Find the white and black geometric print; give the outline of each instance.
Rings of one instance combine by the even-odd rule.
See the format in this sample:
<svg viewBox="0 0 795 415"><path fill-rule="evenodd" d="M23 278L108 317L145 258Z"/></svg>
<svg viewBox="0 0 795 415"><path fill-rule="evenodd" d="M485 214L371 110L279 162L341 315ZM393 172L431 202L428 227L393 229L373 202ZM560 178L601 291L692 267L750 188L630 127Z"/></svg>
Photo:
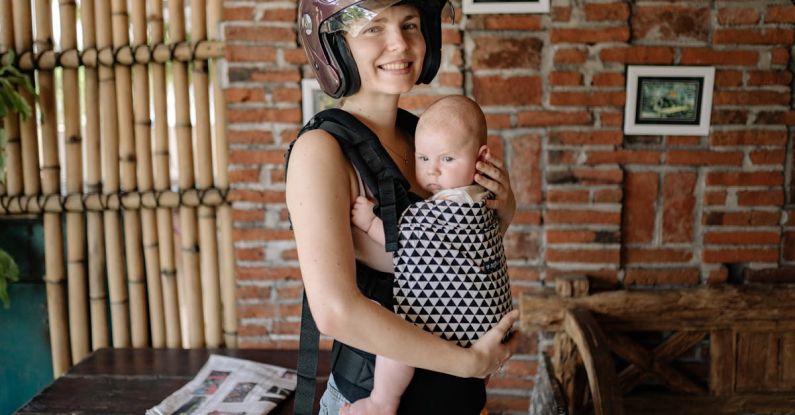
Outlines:
<svg viewBox="0 0 795 415"><path fill-rule="evenodd" d="M493 209L486 208L484 203L464 203L445 200L415 202L402 215L399 226L399 246L394 256L395 274L393 289L395 312L416 325L447 340L454 341L466 348L497 323L512 307L512 299L498 218Z"/></svg>

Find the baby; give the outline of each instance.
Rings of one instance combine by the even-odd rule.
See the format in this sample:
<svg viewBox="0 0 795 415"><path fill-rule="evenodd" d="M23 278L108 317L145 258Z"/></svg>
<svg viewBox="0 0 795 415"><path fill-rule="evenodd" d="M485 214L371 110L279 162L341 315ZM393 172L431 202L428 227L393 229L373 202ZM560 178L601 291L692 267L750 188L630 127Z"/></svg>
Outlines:
<svg viewBox="0 0 795 415"><path fill-rule="evenodd" d="M419 186L432 194L430 198L412 205L402 214L399 226L399 247L394 256L395 282L393 287L395 312L411 322L441 337L467 347L495 324L511 307L511 297L498 218L493 210L485 207L485 200L492 194L474 182L477 161L487 152L485 116L477 104L464 96L449 96L436 101L420 116L415 135L415 174ZM402 394L412 379L414 368L382 356L376 356L374 387L370 396L343 408L341 414L359 415L396 414ZM373 203L360 195L355 202L352 212L352 223L382 245L385 240L383 224L373 213ZM445 240L431 250L427 249L429 241Z"/></svg>

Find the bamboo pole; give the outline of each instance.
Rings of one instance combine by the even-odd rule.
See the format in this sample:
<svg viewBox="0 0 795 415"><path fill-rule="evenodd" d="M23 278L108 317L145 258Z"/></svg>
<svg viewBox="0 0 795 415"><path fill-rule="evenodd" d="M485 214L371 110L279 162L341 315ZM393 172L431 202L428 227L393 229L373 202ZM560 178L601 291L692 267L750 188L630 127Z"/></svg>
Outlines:
<svg viewBox="0 0 795 415"><path fill-rule="evenodd" d="M23 193L22 157L19 116L15 115L7 116L2 120L6 135L6 140L5 154L6 158L5 185L4 193L11 195L19 195ZM14 24L12 6L12 1L2 1L0 4L0 16L4 30L0 30L0 47L4 50L15 49ZM3 172L0 172L1 179Z"/></svg>
<svg viewBox="0 0 795 415"><path fill-rule="evenodd" d="M163 296L166 332L166 345L170 348L180 347L182 343L176 268L174 250L172 208L158 207L156 211L158 232L159 238L160 274L163 290ZM169 146L167 117L166 84L165 65L160 62L150 63L153 95L155 136L154 160L154 188L160 192L168 191L170 185ZM150 42L154 44L164 42L163 5L162 0L149 0L149 16Z"/></svg>
<svg viewBox="0 0 795 415"><path fill-rule="evenodd" d="M219 268L223 318L224 345L231 348L237 347L237 331L236 286L234 268L234 250L232 232L232 208L227 202L217 207L216 212L218 221ZM210 68L214 109L215 123L216 186L223 189L229 189L228 170L228 144L226 136L226 121L225 102L216 60L209 61ZM210 0L208 11L208 37L210 41L220 38L220 20L223 14L223 5L221 0Z"/></svg>
<svg viewBox="0 0 795 415"><path fill-rule="evenodd" d="M39 70L51 70L59 67L76 69L82 66L93 68L100 66L114 67L118 65L129 66L152 63L166 63L172 61L191 62L195 60L204 60L222 58L226 55L223 41L211 41L198 44L193 44L189 42L181 42L172 46L161 43L154 43L150 48L137 50L128 45L119 48L115 54L101 51L94 47L86 48L79 52L67 50L60 52L50 50L37 53L25 52L18 56L19 68L26 71ZM0 59L5 58L5 51L0 54Z"/></svg>
<svg viewBox="0 0 795 415"><path fill-rule="evenodd" d="M124 241L127 270L133 347L145 347L149 344L148 317L146 302L146 280L142 247L141 216L139 210L122 210L124 227ZM131 68L123 65L114 65L118 117L120 186L121 193L137 191L137 181L135 147ZM129 44L129 21L126 0L112 0L112 33L114 51Z"/></svg>
<svg viewBox="0 0 795 415"><path fill-rule="evenodd" d="M109 194L90 193L85 195L75 194L62 195L0 196L0 215L7 214L37 214L45 212L86 212L127 209L152 209L160 207L171 208L182 206L196 207L201 206L218 206L228 203L223 191L217 188L201 189L188 189L180 193L168 190L162 191L153 190L129 192L122 195L117 193Z"/></svg>
<svg viewBox="0 0 795 415"><path fill-rule="evenodd" d="M149 325L151 333L153 347L160 348L165 347L165 327L163 305L162 286L159 276L160 265L158 247L158 237L155 212L152 208L142 208L140 212L141 216L149 312ZM137 64L132 67L134 92L135 142L137 165L137 175L138 189L143 192L153 190L153 179L151 149L151 121L150 117L148 69L145 64ZM146 12L145 3L141 1L132 2L133 48L146 47L147 39Z"/></svg>
<svg viewBox="0 0 795 415"><path fill-rule="evenodd" d="M87 283L85 265L85 222L83 214L78 212L66 213L67 239L68 243L67 250L68 266L67 270L68 288L69 329L72 358L72 362L79 362L89 353L89 331ZM63 107L64 129L66 140L66 190L68 194L81 194L83 185L82 174L82 144L80 118L80 93L77 69L64 68L62 72L63 86ZM77 50L76 22L76 3L61 1L60 6L61 47L65 50Z"/></svg>
<svg viewBox="0 0 795 415"><path fill-rule="evenodd" d="M202 303L199 268L196 209L191 207L180 207L180 243L182 262L182 280L184 284L184 297L188 323L187 330L187 348L201 347L204 343L204 331L202 315ZM189 109L189 93L188 76L186 64L182 62L172 62L175 101L177 146L179 165L179 188L184 189L194 187L193 162L190 116ZM170 33L172 42L180 42L185 41L184 0L169 0Z"/></svg>
<svg viewBox="0 0 795 415"><path fill-rule="evenodd" d="M128 293L125 284L125 277L120 218L118 212L109 210L104 212L107 263L110 294L113 347L126 347L130 345L130 320L128 305ZM114 69L102 66L99 69L100 95L100 103L102 154L103 192L116 193L120 190L119 175L119 132L117 116L117 104ZM97 47L101 50L112 50L111 17L110 3L106 0L95 1L95 11L97 34Z"/></svg>
<svg viewBox="0 0 795 415"><path fill-rule="evenodd" d="M199 217L199 233L201 268L201 283L206 347L215 348L222 344L221 315L221 303L218 273L218 252L215 208L201 205L198 209ZM213 173L209 99L209 85L206 61L193 61L192 80L196 121L196 155L197 159L196 184L199 189L205 189L213 186ZM206 41L207 35L206 0L191 0L191 37L194 43Z"/></svg>
<svg viewBox="0 0 795 415"><path fill-rule="evenodd" d="M109 343L107 308L108 293L105 278L105 245L103 212L96 210L86 212L88 229L88 250L89 258L88 267L92 350L107 347ZM99 96L99 81L97 68L84 68L84 82L85 88L84 103L86 122L85 132L86 154L86 194L98 195L102 192L101 173L100 119ZM96 47L95 13L94 0L81 2L81 13L83 40L85 48L92 48Z"/></svg>
<svg viewBox="0 0 795 415"><path fill-rule="evenodd" d="M44 224L45 256L45 275L50 338L53 362L54 377L60 376L71 366L68 328L63 246L63 235L61 213L45 213L43 219ZM42 189L45 195L60 194L60 171L58 147L58 123L55 98L55 77L51 71L38 71L39 104L41 111ZM50 0L36 0L36 45L42 49L53 49L51 5Z"/></svg>
<svg viewBox="0 0 795 415"><path fill-rule="evenodd" d="M25 101L30 104L32 111L31 116L24 120L20 120L21 154L23 185L23 192L27 195L39 194L41 189L39 174L37 131L36 126L37 112L33 98L25 89L19 88L20 93ZM21 53L31 50L32 46L31 9L31 3L26 1L13 3L15 50Z"/></svg>

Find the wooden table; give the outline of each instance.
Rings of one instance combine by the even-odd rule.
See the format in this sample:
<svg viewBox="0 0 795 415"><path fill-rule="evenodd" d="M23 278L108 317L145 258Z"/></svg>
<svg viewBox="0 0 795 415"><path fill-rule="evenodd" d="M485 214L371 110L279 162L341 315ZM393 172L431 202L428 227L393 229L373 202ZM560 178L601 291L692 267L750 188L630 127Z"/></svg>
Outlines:
<svg viewBox="0 0 795 415"><path fill-rule="evenodd" d="M35 396L19 410L16 414L132 414L141 415L192 379L205 363L210 354L218 354L286 367L295 368L297 363L297 351L290 350L234 349L101 349L94 352ZM329 372L329 352L325 351L319 355L318 370L318 385L315 400L316 409ZM278 415L292 414L294 394L270 413Z"/></svg>

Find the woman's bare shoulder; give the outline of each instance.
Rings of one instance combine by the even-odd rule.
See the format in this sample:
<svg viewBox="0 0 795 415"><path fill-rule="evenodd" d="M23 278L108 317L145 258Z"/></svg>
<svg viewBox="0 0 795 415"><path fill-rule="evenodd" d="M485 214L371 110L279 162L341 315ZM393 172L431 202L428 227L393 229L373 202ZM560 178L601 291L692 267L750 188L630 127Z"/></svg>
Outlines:
<svg viewBox="0 0 795 415"><path fill-rule="evenodd" d="M296 139L292 147L290 154L290 162L292 167L292 161L298 158L303 159L307 157L320 156L333 156L333 153L338 153L341 158L343 155L341 149L335 138L331 134L324 130L320 129L315 129L306 132Z"/></svg>
<svg viewBox="0 0 795 415"><path fill-rule="evenodd" d="M342 168L349 164L343 153L341 148L334 137L324 130L316 129L307 132L303 134L295 141L290 152L289 159L288 181L290 177L289 174L295 170L300 170L304 174L310 173L314 172L318 174L324 173L323 170L328 169Z"/></svg>
<svg viewBox="0 0 795 415"><path fill-rule="evenodd" d="M355 184L355 176L350 163L347 159L338 143L328 132L321 130L312 130L303 134L294 144L289 157L289 168L287 174L287 200L288 204L297 197L303 199L321 197L327 197L333 194L339 196L342 191L351 187L352 177Z"/></svg>

